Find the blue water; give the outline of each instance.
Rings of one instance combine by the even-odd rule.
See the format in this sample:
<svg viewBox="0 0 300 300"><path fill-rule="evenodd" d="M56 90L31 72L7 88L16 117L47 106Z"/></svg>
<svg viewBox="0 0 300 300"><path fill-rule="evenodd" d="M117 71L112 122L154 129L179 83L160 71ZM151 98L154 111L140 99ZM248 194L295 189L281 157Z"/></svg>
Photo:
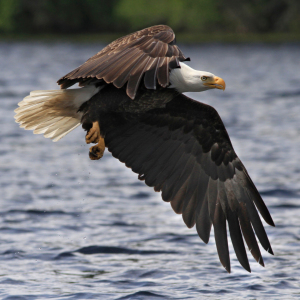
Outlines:
<svg viewBox="0 0 300 300"><path fill-rule="evenodd" d="M198 237L195 229L186 228L180 216L175 214L168 203L162 201L159 194L137 180L137 176L106 152L101 161L91 161L88 157L89 146L85 144L85 133L79 128L55 144L41 135L35 135L18 127L13 118L17 103L32 90L57 88L56 80L102 48L103 44L25 43L0 43L0 185L1 189L0 216L0 297L5 300L38 299L285 299L300 298L300 72L300 45L230 45L206 44L195 46L181 46L184 53L192 59L190 65L197 69L209 71L223 78L228 86L225 92L218 90L189 94L193 98L211 104L217 109L226 125L236 151L246 166L250 175L261 193L272 215L277 227L265 226L276 256L272 256L262 249L266 267L262 267L254 261L248 252L252 270L251 274L241 268L230 245L232 273L228 275L219 262L212 231L210 242L206 246Z"/></svg>

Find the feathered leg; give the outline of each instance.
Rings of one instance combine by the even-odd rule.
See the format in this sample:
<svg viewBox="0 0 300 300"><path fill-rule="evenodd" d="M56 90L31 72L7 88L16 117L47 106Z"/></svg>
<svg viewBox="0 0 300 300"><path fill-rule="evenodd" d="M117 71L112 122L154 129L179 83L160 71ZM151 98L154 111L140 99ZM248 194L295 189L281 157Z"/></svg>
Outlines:
<svg viewBox="0 0 300 300"><path fill-rule="evenodd" d="M92 143L97 143L97 145L91 147L89 152L89 156L91 160L98 160L103 156L105 149L105 144L104 139L100 134L100 127L98 121L95 121L89 131L87 132L86 137L86 142L87 144Z"/></svg>

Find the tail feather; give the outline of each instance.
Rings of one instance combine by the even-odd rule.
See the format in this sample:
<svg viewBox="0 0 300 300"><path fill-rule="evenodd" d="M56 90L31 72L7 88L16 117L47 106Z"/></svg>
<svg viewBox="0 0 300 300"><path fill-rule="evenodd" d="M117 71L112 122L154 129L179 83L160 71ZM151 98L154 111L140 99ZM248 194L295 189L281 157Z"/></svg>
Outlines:
<svg viewBox="0 0 300 300"><path fill-rule="evenodd" d="M76 123L76 125L74 121L72 122L74 123L69 123L62 128L58 129L52 137L51 137L53 140L55 142L62 138L63 137L68 133L80 125L81 124Z"/></svg>
<svg viewBox="0 0 300 300"><path fill-rule="evenodd" d="M46 119L45 122L41 124L36 127L35 126L34 133L35 134L41 134L46 132L49 127L50 126L55 122L59 122L60 120L64 118L65 117L57 117L55 121L54 122L53 118L47 121Z"/></svg>
<svg viewBox="0 0 300 300"><path fill-rule="evenodd" d="M15 109L16 114L15 116L16 122L20 124L20 127L29 130L34 130L34 134L44 134L45 138L50 138L54 141L57 141L63 137L68 133L80 125L82 114L78 110L81 105L88 100L100 90L100 88L91 85L78 89L60 90L44 90L33 91L18 104L19 108Z"/></svg>
<svg viewBox="0 0 300 300"><path fill-rule="evenodd" d="M43 125L47 122L48 125L47 128L52 125L52 124L57 122L63 118L64 117L55 117L47 118L39 117L35 119L34 119L29 122L24 122L20 123L20 128L23 128L27 130L34 130L36 129L38 124L43 124Z"/></svg>
<svg viewBox="0 0 300 300"><path fill-rule="evenodd" d="M67 117L64 118L49 126L45 132L44 135L46 138L52 138L52 136L54 136L57 130L63 128L66 123L73 118Z"/></svg>

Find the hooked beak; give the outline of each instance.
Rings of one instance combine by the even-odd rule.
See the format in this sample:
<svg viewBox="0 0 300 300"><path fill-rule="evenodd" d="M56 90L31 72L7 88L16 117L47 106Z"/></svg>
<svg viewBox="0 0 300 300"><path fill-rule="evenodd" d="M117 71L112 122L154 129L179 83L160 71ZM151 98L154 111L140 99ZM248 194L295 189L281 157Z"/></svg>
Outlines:
<svg viewBox="0 0 300 300"><path fill-rule="evenodd" d="M225 82L222 78L215 76L214 77L210 82L207 82L202 84L210 88L215 88L220 89L224 91L226 86Z"/></svg>

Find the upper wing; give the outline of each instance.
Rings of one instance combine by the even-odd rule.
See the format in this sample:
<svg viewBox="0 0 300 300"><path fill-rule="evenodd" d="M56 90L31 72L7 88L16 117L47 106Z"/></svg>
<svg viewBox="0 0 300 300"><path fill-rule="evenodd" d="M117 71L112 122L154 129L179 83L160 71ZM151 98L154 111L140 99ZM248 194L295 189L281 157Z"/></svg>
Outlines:
<svg viewBox="0 0 300 300"><path fill-rule="evenodd" d="M172 207L176 213L182 213L183 219L188 227L193 227L195 223L197 231L202 240L207 244L212 224L214 228L216 244L220 260L225 269L230 273L230 263L227 239L226 222L227 221L233 246L239 261L244 268L250 272L250 268L244 244L243 237L247 244L253 257L263 266L263 260L255 236L254 231L262 246L270 253L274 254L258 213L257 209L268 224L275 226L266 206L248 174L244 166L235 153L224 125L215 109L209 106L193 100L183 95L179 95L167 104L165 108L152 110L142 115L137 120L132 114L112 114L101 121L101 131L105 136L105 142L112 155L124 163L135 172L139 174L139 180L145 180L146 185L154 187L155 191L162 191L162 200L171 202Z"/></svg>
<svg viewBox="0 0 300 300"><path fill-rule="evenodd" d="M156 89L156 79L161 86L166 87L169 83L169 69L180 67L179 62L187 60L181 51L175 44L175 35L173 31L170 27L163 25L158 25L141 30L116 40L108 45L104 49L88 60L82 65L61 78L58 81L62 88L66 88L78 82L84 85L86 80L102 79L107 83L112 83L118 88L123 86L127 81L127 93L130 98L134 99L138 86L143 75L145 74L144 81L146 87L150 89Z"/></svg>

